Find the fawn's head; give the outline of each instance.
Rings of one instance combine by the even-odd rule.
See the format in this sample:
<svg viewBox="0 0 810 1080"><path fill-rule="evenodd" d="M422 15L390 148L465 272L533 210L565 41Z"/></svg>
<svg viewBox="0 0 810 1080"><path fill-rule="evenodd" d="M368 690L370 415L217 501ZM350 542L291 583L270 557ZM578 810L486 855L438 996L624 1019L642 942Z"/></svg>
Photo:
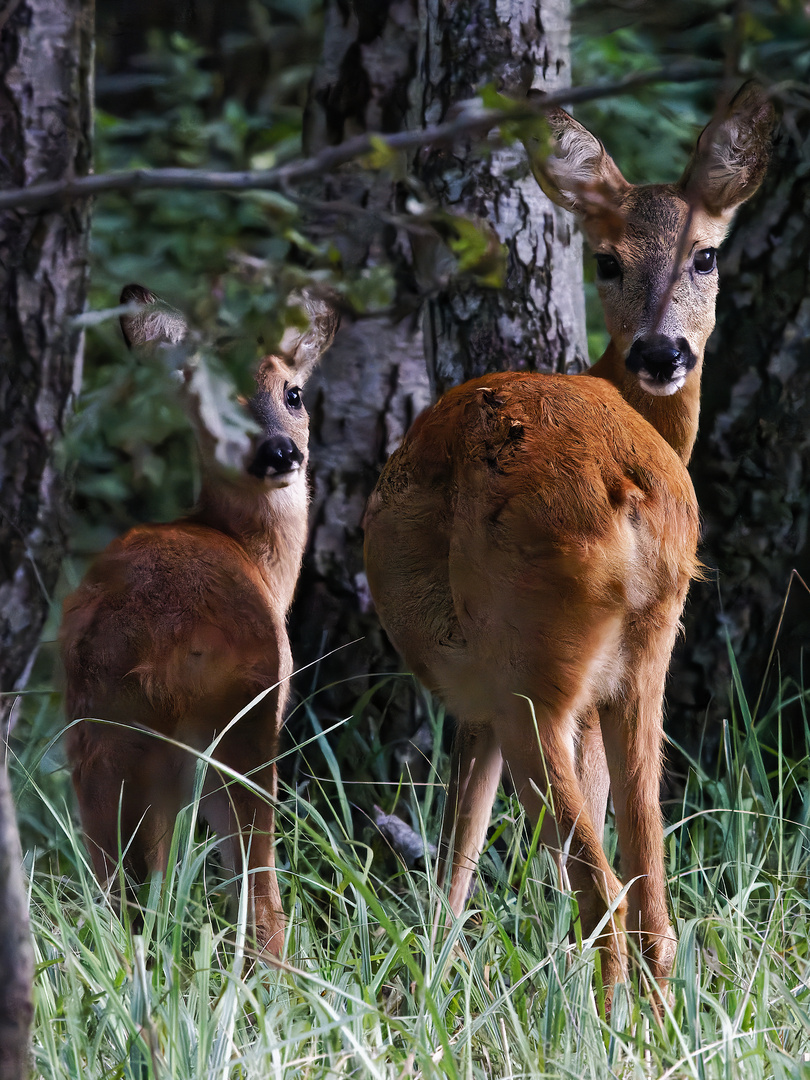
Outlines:
<svg viewBox="0 0 810 1080"><path fill-rule="evenodd" d="M612 344L642 391L658 397L677 394L693 370L699 372L707 340L713 328L718 284L716 254L738 207L757 190L767 167L775 111L758 86L749 82L738 92L723 116L711 122L701 134L682 178L674 185L635 186L626 181L600 141L560 108L548 114L556 150L546 161L532 160L534 173L549 198L577 215L597 262L597 283Z"/></svg>
<svg viewBox="0 0 810 1080"><path fill-rule="evenodd" d="M245 405L260 430L247 452L241 454L241 465L247 477L254 478L267 488L279 488L305 482L308 453L309 419L300 391L321 355L331 344L338 325L338 315L330 304L308 291L292 298L292 305L301 307L309 320L306 329L287 328L276 354L267 356L261 361L255 375L256 391ZM142 305L138 311L121 317L121 327L128 346L137 349L147 346L182 344L190 332L184 316L143 286L132 284L122 290L121 304L136 303ZM204 454L207 442L214 442L215 417L211 416L211 396L194 387L194 367L181 368L190 413Z"/></svg>

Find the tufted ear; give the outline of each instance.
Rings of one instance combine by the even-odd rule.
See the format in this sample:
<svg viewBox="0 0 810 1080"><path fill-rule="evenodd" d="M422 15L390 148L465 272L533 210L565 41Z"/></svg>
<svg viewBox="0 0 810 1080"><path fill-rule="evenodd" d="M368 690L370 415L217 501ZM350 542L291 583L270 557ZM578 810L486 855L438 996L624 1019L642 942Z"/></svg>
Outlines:
<svg viewBox="0 0 810 1080"><path fill-rule="evenodd" d="M703 131L678 186L690 201L702 206L710 215L731 220L737 208L754 194L764 177L769 162L772 134L777 119L773 105L756 82L750 81L739 90L722 115L711 121Z"/></svg>
<svg viewBox="0 0 810 1080"><path fill-rule="evenodd" d="M551 153L543 155L536 141L527 141L526 146L533 174L545 193L553 202L583 218L606 204L614 204L622 193L630 187L600 141L565 111L554 107L545 115L551 134ZM532 91L529 98L541 100L543 95Z"/></svg>
<svg viewBox="0 0 810 1080"><path fill-rule="evenodd" d="M340 322L340 315L336 306L322 294L308 288L290 296L289 306L302 308L310 324L303 330L298 326L290 326L285 331L279 347L279 352L286 362L294 369L297 383L303 384L311 373L316 363L332 343Z"/></svg>
<svg viewBox="0 0 810 1080"><path fill-rule="evenodd" d="M149 290L138 284L129 284L121 291L120 304L136 303L143 306L137 312L121 316L120 323L124 338L129 348L135 348L150 343L180 344L188 334L188 326L182 313L171 307Z"/></svg>
<svg viewBox="0 0 810 1080"><path fill-rule="evenodd" d="M533 173L544 192L554 203L575 214L592 246L602 237L619 239L624 234L625 220L621 207L622 196L632 186L627 182L601 142L563 109L554 108L547 111L545 118L550 130L550 140L544 149L536 138L524 140ZM539 91L530 91L530 99L543 99Z"/></svg>

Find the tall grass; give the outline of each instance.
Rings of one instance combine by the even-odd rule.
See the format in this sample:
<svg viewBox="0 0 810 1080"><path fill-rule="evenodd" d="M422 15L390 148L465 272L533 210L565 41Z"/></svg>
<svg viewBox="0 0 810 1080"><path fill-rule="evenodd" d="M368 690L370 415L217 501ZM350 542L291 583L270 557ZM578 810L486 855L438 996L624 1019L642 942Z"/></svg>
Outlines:
<svg viewBox="0 0 810 1080"><path fill-rule="evenodd" d="M135 921L98 888L59 783L48 777L34 750L48 720L44 707L14 765L26 844L36 956L34 1055L37 1074L50 1078L215 1078L382 1077L715 1078L810 1078L810 901L809 890L810 744L805 695L786 683L771 710L755 720L741 695L724 730L718 765L710 775L694 761L680 805L669 808L666 850L673 916L680 941L669 1000L659 1024L647 996L633 987L618 990L606 1020L590 948L574 948L576 905L557 885L557 873L532 838L513 799L499 802L476 893L464 916L444 939L432 944L435 913L445 907L430 866L410 871L382 859L326 740L321 781L285 796L279 826L282 889L290 919L284 962L271 966L251 960L244 900L234 906L209 859L214 843L195 830L196 805L177 822L175 859L165 881L155 880L141 892L142 917ZM429 838L437 834L441 801L403 787L398 808ZM789 758L782 743L787 716L804 737L804 753ZM325 744L312 709L313 739Z"/></svg>

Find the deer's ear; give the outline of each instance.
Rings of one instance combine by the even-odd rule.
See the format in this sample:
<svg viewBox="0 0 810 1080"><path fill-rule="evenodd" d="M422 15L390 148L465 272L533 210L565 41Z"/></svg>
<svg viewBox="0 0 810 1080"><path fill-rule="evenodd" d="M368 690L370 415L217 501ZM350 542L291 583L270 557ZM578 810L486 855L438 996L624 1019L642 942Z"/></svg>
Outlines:
<svg viewBox="0 0 810 1080"><path fill-rule="evenodd" d="M630 187L600 141L562 109L554 107L545 115L551 132L551 153L545 156L528 140L526 146L533 173L546 195L554 202L584 219L608 205L616 205L621 195Z"/></svg>
<svg viewBox="0 0 810 1080"><path fill-rule="evenodd" d="M303 330L299 327L288 327L281 340L279 351L287 363L294 369L296 381L301 385L307 380L317 362L332 343L340 323L340 314L334 303L322 294L308 288L290 296L289 306L302 308L310 324Z"/></svg>
<svg viewBox="0 0 810 1080"><path fill-rule="evenodd" d="M747 83L739 90L722 115L712 120L702 132L678 186L690 201L701 206L711 215L731 219L737 208L754 194L763 178L769 163L772 135L776 119L775 109L759 85L753 81Z"/></svg>
<svg viewBox="0 0 810 1080"><path fill-rule="evenodd" d="M129 284L121 291L120 304L136 303L143 306L136 312L120 316L120 323L123 335L129 348L137 348L150 343L180 344L188 333L188 325L182 313L171 307L149 290L139 284Z"/></svg>

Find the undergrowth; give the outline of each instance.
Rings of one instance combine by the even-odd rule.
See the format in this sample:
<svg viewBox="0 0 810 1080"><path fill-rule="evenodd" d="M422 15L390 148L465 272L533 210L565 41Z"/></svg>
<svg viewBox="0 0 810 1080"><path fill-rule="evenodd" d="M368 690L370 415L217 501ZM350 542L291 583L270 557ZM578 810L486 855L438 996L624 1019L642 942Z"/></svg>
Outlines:
<svg viewBox="0 0 810 1080"><path fill-rule="evenodd" d="M593 950L577 946L576 904L558 885L557 871L532 837L513 798L499 801L474 895L464 915L443 939L432 928L447 911L429 859L409 870L386 854L340 771L311 707L311 741L299 754L321 749L320 779L283 796L279 823L281 884L289 922L283 963L270 965L252 960L244 898L217 874L212 840L196 829L196 803L178 821L171 872L143 889L137 919L100 891L67 803L65 781L48 773L53 751L42 757L48 706L33 721L13 763L30 884L31 915L36 951L34 1050L36 1072L45 1078L187 1078L398 1077L701 1078L809 1078L810 1072L809 894L810 740L804 693L786 682L772 707L755 720L741 694L724 729L717 765L710 774L694 761L679 803L667 807L666 861L678 952L662 1023L657 1021L648 996L635 985L619 989L606 1019ZM441 760L438 749L431 764L436 786L399 788L389 799L425 842L439 833ZM789 718L793 746L803 731L804 753L788 756L782 736Z"/></svg>

